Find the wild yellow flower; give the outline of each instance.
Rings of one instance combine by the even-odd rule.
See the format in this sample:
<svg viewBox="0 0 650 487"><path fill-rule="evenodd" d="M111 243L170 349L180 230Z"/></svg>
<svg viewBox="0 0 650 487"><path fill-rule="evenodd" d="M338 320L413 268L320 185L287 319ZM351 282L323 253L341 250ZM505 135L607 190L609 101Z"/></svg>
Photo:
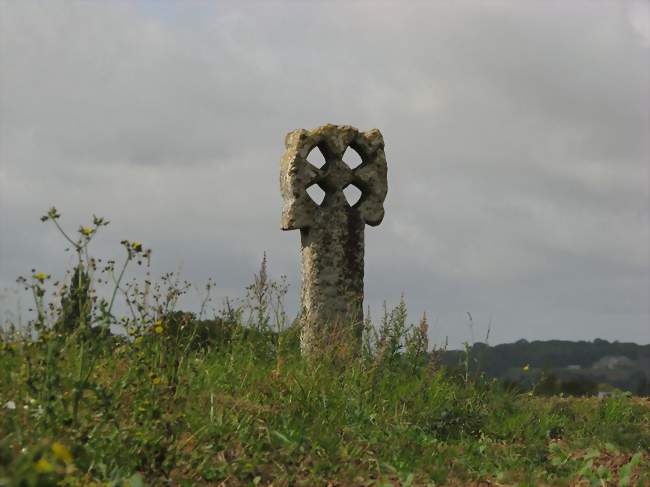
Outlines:
<svg viewBox="0 0 650 487"><path fill-rule="evenodd" d="M135 242L135 241L131 243L131 247L135 252L139 252L142 251L142 244L139 242Z"/></svg>
<svg viewBox="0 0 650 487"><path fill-rule="evenodd" d="M45 458L41 458L36 462L34 466L37 472L44 473L49 473L53 471L54 470L54 466L46 459Z"/></svg>
<svg viewBox="0 0 650 487"><path fill-rule="evenodd" d="M163 324L162 320L156 320L156 321L154 324L154 329L155 333L160 334L162 334L163 330Z"/></svg>
<svg viewBox="0 0 650 487"><path fill-rule="evenodd" d="M79 232L83 235L87 237L93 234L93 229L89 227L80 226Z"/></svg>
<svg viewBox="0 0 650 487"><path fill-rule="evenodd" d="M72 455L70 451L66 446L59 442L54 442L51 447L51 449L55 457L60 460L67 464L72 463L73 459Z"/></svg>
<svg viewBox="0 0 650 487"><path fill-rule="evenodd" d="M40 272L35 274L32 277L42 283L51 276L42 272Z"/></svg>
<svg viewBox="0 0 650 487"><path fill-rule="evenodd" d="M157 385L161 383L161 381L160 377L157 377L157 376L152 379L153 384Z"/></svg>
<svg viewBox="0 0 650 487"><path fill-rule="evenodd" d="M527 364L523 367L523 371L527 371L526 372L528 371L530 367L529 368L529 364Z"/></svg>

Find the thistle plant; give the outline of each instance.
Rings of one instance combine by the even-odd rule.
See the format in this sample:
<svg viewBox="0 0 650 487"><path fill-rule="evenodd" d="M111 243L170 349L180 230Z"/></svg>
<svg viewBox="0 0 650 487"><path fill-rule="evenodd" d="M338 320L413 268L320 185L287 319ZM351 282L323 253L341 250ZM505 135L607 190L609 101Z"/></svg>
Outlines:
<svg viewBox="0 0 650 487"><path fill-rule="evenodd" d="M93 215L92 225L79 227L75 236L64 229L59 222L61 214L53 207L41 218L41 222L51 222L70 245L66 250L72 249L76 255L74 269L69 280L53 282L56 289L48 300L46 282L51 279L51 275L33 269L31 279L19 277L17 281L33 294L36 319L30 324L36 333L36 345L45 348L45 353L40 365L28 363L29 378L44 413L43 420L50 425L56 424L58 416L67 417L74 425L78 420L79 409L85 393L89 391L102 395L91 378L98 359L105 350L101 342L110 337L110 326L118 321L113 314L113 307L128 265L134 260L148 259L150 251L144 249L141 243L125 240L121 242L127 253L118 276L114 274L114 261L109 261L101 268L102 260L92 256L89 251L90 244L101 228L108 225L109 221ZM74 373L67 377L62 376L59 362L73 342L79 344L76 348ZM95 276L99 271L100 275L108 274L114 284L109 299L98 296L97 284L109 283L107 279ZM67 381L71 386L71 394L67 397L59 393Z"/></svg>
<svg viewBox="0 0 650 487"><path fill-rule="evenodd" d="M98 326L105 336L112 325L118 321L112 314L115 301L127 268L132 261L137 259L139 264L150 256L150 250L145 250L141 243L124 240L120 242L128 253L116 278L114 272L116 263L110 259L99 271L103 274L108 273L112 279L113 287L108 300L104 297L98 298L96 285L109 282L101 277L95 279L95 275L102 263L102 259L97 259L89 254L89 245L101 228L107 226L110 222L104 218L93 215L92 225L79 227L75 238L60 225L59 220L61 216L56 208L52 207L46 214L41 217L41 222L51 222L70 245L65 251L72 249L76 255L76 263L70 282L62 285L58 293L62 301L54 323L47 323L44 299L46 293L44 282L51 277L43 272L34 273L30 283L24 278L19 278L20 282L26 283L32 291L38 315L36 322L37 331L42 332L49 327L58 333L78 333L87 337L90 329ZM53 311L54 306L51 302L49 306Z"/></svg>

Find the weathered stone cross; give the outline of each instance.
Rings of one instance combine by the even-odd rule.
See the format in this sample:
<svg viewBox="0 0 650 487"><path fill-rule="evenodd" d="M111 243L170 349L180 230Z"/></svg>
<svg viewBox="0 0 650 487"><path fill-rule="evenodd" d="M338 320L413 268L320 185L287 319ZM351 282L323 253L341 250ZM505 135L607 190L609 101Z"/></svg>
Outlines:
<svg viewBox="0 0 650 487"><path fill-rule="evenodd" d="M290 132L285 139L286 150L281 161L281 189L284 202L282 217L282 230L301 229L302 258L301 351L310 356L333 329L332 325L348 325L352 336L360 340L363 326L364 229L365 223L374 226L381 224L384 214L383 203L387 193L387 170L383 138L379 130L375 129L363 133L352 127L328 124L310 131L301 129ZM352 170L342 159L348 146L359 154L362 162ZM347 202L343 190L351 184L361 190L360 200L352 206ZM318 169L306 159L315 147L323 154L326 163ZM317 184L326 194L319 206L310 197L306 189Z"/></svg>

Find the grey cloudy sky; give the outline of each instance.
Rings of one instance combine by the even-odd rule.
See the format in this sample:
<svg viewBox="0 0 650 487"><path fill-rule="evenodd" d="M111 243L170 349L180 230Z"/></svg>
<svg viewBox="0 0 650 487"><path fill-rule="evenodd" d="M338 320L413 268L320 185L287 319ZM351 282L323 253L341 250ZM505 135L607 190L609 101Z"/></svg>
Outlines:
<svg viewBox="0 0 650 487"><path fill-rule="evenodd" d="M394 305L403 292L414 318L427 310L436 343L448 336L452 348L471 338L465 312L473 313L477 340L492 319L491 344L526 339L595 339L650 342L649 77L650 21L647 2L536 2L232 2L35 2L2 0L0 8L0 288L13 289L16 276L36 268L59 276L70 260L61 237L38 219L53 204L63 213L62 224L73 231L95 213L113 221L93 247L97 256L119 256L121 239L139 240L154 249L154 274L180 269L184 277L199 284L213 275L219 296L239 296L258 266L263 251L267 251L272 275L288 274L292 308L299 288L299 234L279 230L281 204L278 177L285 133L298 127L312 128L327 122L350 124L363 130L378 127L385 136L390 185L383 224L366 230L366 299L377 317L383 299ZM3 312L13 309L11 291L4 291Z"/></svg>

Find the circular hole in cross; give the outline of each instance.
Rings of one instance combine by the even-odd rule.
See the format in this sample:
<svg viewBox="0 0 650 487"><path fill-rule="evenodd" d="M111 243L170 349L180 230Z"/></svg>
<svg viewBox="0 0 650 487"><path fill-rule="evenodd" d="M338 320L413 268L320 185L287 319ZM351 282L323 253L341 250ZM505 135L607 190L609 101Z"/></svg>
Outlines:
<svg viewBox="0 0 650 487"><path fill-rule="evenodd" d="M350 184L343 190L346 200L350 206L354 206L360 199L362 195L362 193L360 189L354 185Z"/></svg>
<svg viewBox="0 0 650 487"><path fill-rule="evenodd" d="M306 190L311 200L315 203L320 206L324 199L325 195L324 190L320 188L317 184L312 184L314 185L309 186Z"/></svg>
<svg viewBox="0 0 650 487"><path fill-rule="evenodd" d="M318 168L321 168L325 165L326 161L322 152L318 147L314 147L310 152L307 157L307 161L314 166Z"/></svg>
<svg viewBox="0 0 650 487"><path fill-rule="evenodd" d="M363 163L362 159L358 152L351 147L348 147L345 151L343 155L343 160L349 168L354 169Z"/></svg>

